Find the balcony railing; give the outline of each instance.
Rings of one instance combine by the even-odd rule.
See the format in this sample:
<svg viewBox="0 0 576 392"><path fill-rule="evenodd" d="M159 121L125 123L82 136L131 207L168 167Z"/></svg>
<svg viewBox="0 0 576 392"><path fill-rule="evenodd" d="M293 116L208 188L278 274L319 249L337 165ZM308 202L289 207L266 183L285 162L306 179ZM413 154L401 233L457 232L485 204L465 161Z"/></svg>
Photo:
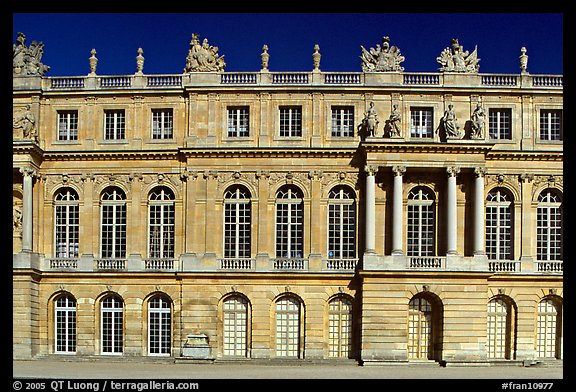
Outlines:
<svg viewBox="0 0 576 392"><path fill-rule="evenodd" d="M536 270L539 272L545 272L562 273L563 271L563 261L557 260L555 261L537 261L536 264Z"/></svg>
<svg viewBox="0 0 576 392"><path fill-rule="evenodd" d="M521 272L521 262L513 260L489 260L488 264L488 268L490 272Z"/></svg>
<svg viewBox="0 0 576 392"><path fill-rule="evenodd" d="M254 264L255 260L251 258L218 258L219 264L219 269L224 270L239 270L243 271L248 270L254 270Z"/></svg>
<svg viewBox="0 0 576 392"><path fill-rule="evenodd" d="M347 258L345 259L325 259L324 261L325 269L333 271L354 271L356 268L358 262L358 258Z"/></svg>
<svg viewBox="0 0 576 392"><path fill-rule="evenodd" d="M105 258L101 259L95 259L95 266L96 270L125 270L126 268L126 259L116 259Z"/></svg>
<svg viewBox="0 0 576 392"><path fill-rule="evenodd" d="M144 268L147 270L174 270L175 264L175 259L171 258L149 258L144 260Z"/></svg>
<svg viewBox="0 0 576 392"><path fill-rule="evenodd" d="M304 271L308 270L308 259L304 258L274 258L273 261L273 270L294 271Z"/></svg>
<svg viewBox="0 0 576 392"><path fill-rule="evenodd" d="M445 268L446 264L446 257L432 256L408 256L408 268L415 269L441 269Z"/></svg>
<svg viewBox="0 0 576 392"><path fill-rule="evenodd" d="M50 258L48 261L49 268L52 269L77 269L78 267L78 259L76 258Z"/></svg>

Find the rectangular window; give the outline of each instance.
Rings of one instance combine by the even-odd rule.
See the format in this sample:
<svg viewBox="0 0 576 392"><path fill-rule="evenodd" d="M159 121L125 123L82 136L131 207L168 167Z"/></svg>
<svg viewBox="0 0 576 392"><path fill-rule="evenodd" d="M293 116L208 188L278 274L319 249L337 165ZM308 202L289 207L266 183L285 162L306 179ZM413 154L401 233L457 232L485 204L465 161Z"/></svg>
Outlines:
<svg viewBox="0 0 576 392"><path fill-rule="evenodd" d="M505 140L512 140L511 119L511 109L489 109L489 135L490 139Z"/></svg>
<svg viewBox="0 0 576 392"><path fill-rule="evenodd" d="M173 109L160 109L158 110L152 110L152 139L173 139Z"/></svg>
<svg viewBox="0 0 576 392"><path fill-rule="evenodd" d="M105 112L105 127L104 140L121 140L125 139L125 114L124 110L109 110Z"/></svg>
<svg viewBox="0 0 576 392"><path fill-rule="evenodd" d="M249 137L249 107L227 107L227 135L229 138L244 137Z"/></svg>
<svg viewBox="0 0 576 392"><path fill-rule="evenodd" d="M58 131L57 140L62 141L73 141L78 140L78 111L58 111Z"/></svg>
<svg viewBox="0 0 576 392"><path fill-rule="evenodd" d="M540 115L540 140L545 141L562 140L562 110L541 110Z"/></svg>
<svg viewBox="0 0 576 392"><path fill-rule="evenodd" d="M354 137L354 107L350 106L333 106L331 110L332 116L332 122L331 133L332 137Z"/></svg>
<svg viewBox="0 0 576 392"><path fill-rule="evenodd" d="M296 107L280 107L280 113L279 111L280 118L280 122L279 135L282 137L302 137L302 110L300 106Z"/></svg>
<svg viewBox="0 0 576 392"><path fill-rule="evenodd" d="M413 138L433 138L433 108L410 108L410 136Z"/></svg>

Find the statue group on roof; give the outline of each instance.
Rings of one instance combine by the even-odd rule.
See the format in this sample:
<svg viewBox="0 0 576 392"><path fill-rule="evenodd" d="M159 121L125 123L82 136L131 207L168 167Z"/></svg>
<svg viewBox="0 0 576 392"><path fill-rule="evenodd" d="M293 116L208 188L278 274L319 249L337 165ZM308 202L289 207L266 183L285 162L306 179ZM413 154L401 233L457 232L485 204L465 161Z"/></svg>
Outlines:
<svg viewBox="0 0 576 392"><path fill-rule="evenodd" d="M451 39L451 46L445 48L437 58L437 62L441 64L439 71L444 72L455 72L478 73L479 69L479 62L480 60L477 56L477 45L472 53L463 50L463 46L459 44L458 39Z"/></svg>
<svg viewBox="0 0 576 392"><path fill-rule="evenodd" d="M26 37L23 33L18 32L17 42L13 46L13 75L25 76L28 75L38 75L43 76L50 68L49 66L42 64L41 59L42 59L44 43L33 40L30 46L26 46Z"/></svg>
<svg viewBox="0 0 576 392"><path fill-rule="evenodd" d="M402 71L405 69L399 65L406 59L401 54L399 48L396 46L390 46L390 40L388 36L382 37L382 45L378 44L377 43L376 48L371 48L367 51L361 44L362 54L360 57L362 61L362 70L365 72L371 72Z"/></svg>
<svg viewBox="0 0 576 392"><path fill-rule="evenodd" d="M224 56L218 56L218 47L209 45L206 37L201 44L197 34L193 33L188 54L186 58L186 66L184 69L184 73L197 72L204 72L215 71L219 72L224 71L225 65Z"/></svg>

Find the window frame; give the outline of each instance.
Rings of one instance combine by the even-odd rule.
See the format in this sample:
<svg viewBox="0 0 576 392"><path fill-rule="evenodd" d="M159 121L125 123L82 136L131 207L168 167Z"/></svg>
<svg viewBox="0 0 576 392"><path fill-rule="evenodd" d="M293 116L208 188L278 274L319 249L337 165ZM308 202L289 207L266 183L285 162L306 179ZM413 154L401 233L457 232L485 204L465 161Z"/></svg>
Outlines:
<svg viewBox="0 0 576 392"><path fill-rule="evenodd" d="M415 186L409 191L407 196L406 217L406 252L407 256L424 257L436 255L436 235L437 231L436 218L436 196L433 190L424 186ZM417 198L410 198L412 194ZM427 198L423 198L425 194Z"/></svg>
<svg viewBox="0 0 576 392"><path fill-rule="evenodd" d="M355 107L352 105L331 105L330 110L331 115L330 118L330 133L329 137L335 139L354 138L356 129L355 124ZM335 124L335 121L340 124Z"/></svg>
<svg viewBox="0 0 576 392"><path fill-rule="evenodd" d="M539 192L536 216L536 257L537 261L559 261L563 260L563 203L562 196L559 192L552 188L546 188ZM552 222L557 222L556 226L552 226ZM557 243L558 245L554 246L550 243Z"/></svg>
<svg viewBox="0 0 576 392"><path fill-rule="evenodd" d="M282 139L302 139L304 136L304 111L302 105L280 105L278 108L278 137Z"/></svg>
<svg viewBox="0 0 576 392"><path fill-rule="evenodd" d="M509 107L490 107L488 110L488 141L512 141L514 138L513 113L513 109ZM502 117L501 114L505 114L509 117L507 119ZM492 117L496 114L496 118Z"/></svg>
<svg viewBox="0 0 576 392"><path fill-rule="evenodd" d="M150 126L151 133L150 135L151 141L155 142L165 140L174 140L174 108L152 108L150 113L151 117L150 116L151 121ZM160 115L160 119L156 119L156 115ZM155 122L159 123L159 127L155 126ZM168 126L165 124L168 123Z"/></svg>
<svg viewBox="0 0 576 392"><path fill-rule="evenodd" d="M127 241L127 211L126 194L121 188L114 186L103 189L100 200L100 256L103 258L118 259L122 259L126 257ZM111 235L110 251L105 251L105 232L109 232ZM105 215L110 216L113 222L106 224L112 230L105 231L105 222L104 224ZM111 191L113 200L104 200L105 195ZM110 214L107 214L108 210L110 210Z"/></svg>
<svg viewBox="0 0 576 392"><path fill-rule="evenodd" d="M62 187L55 192L54 201L54 254L56 258L79 258L80 225L80 220L79 197L77 192L71 187ZM59 242L59 235L64 235L64 242ZM62 246L66 247L64 251L59 250ZM65 199L59 200L58 197L65 197ZM65 196L62 192L66 192ZM61 221L65 223L58 223Z"/></svg>
<svg viewBox="0 0 576 392"><path fill-rule="evenodd" d="M509 191L503 188L494 188L488 192L485 202L485 253L488 259L497 261L510 260L514 260L514 203L512 195ZM488 198L493 197L501 198L501 195L505 195L504 200L488 200ZM489 216L495 214L495 225L491 225L492 220ZM489 245L489 241L493 241L494 245ZM490 229L494 230L493 233Z"/></svg>
<svg viewBox="0 0 576 392"><path fill-rule="evenodd" d="M122 355L124 346L124 300L116 294L110 294L100 300L100 351L102 355ZM110 331L107 335L106 330L108 326L105 320L110 317ZM111 351L106 351L106 344L109 340ZM112 306L108 307L104 305L110 300ZM118 340L120 344L118 347Z"/></svg>
<svg viewBox="0 0 576 392"><path fill-rule="evenodd" d="M252 235L251 231L252 221L252 204L249 190L245 187L241 185L233 185L227 189L224 193L223 226L223 252L224 258L242 259L251 258L251 253ZM234 245L229 239L234 239Z"/></svg>
<svg viewBox="0 0 576 392"><path fill-rule="evenodd" d="M147 248L148 258L159 259L171 259L175 257L176 214L175 201L175 194L171 189L165 186L159 186L152 189L149 193L148 198L147 219L148 223L147 238ZM158 226L159 230L158 243L153 243L153 226ZM152 200L152 198L158 192L159 199ZM153 219L159 219L159 223L152 223ZM154 211L154 218L152 215Z"/></svg>
<svg viewBox="0 0 576 392"><path fill-rule="evenodd" d="M330 190L328 197L327 232L327 253L329 259L355 259L357 255L357 210L356 196L354 191L350 187L337 185ZM352 223L346 221L346 219L352 220ZM349 197L344 197L345 193Z"/></svg>
<svg viewBox="0 0 576 392"><path fill-rule="evenodd" d="M78 140L79 114L78 110L57 110L57 117L56 140L59 142L77 142ZM65 123L65 137L62 137L61 126ZM64 122L62 121L65 115Z"/></svg>
<svg viewBox="0 0 576 392"><path fill-rule="evenodd" d="M434 107L430 106L410 106L410 116L409 131L410 139L419 140L434 140ZM415 125L414 122L417 117L419 124L425 123L423 125ZM415 113L417 115L415 118Z"/></svg>
<svg viewBox="0 0 576 392"><path fill-rule="evenodd" d="M173 335L172 328L172 302L166 295L160 294L156 294L147 301L147 311L148 321L147 329L148 333L147 340L147 352L149 356L170 356L172 348L172 339ZM157 333L158 339L157 346L158 352L153 352L153 347L152 342L153 332ZM160 306L156 307L151 306L156 303L156 300ZM159 320L154 320L157 316ZM155 329L157 324L158 329Z"/></svg>
<svg viewBox="0 0 576 392"><path fill-rule="evenodd" d="M304 233L304 199L302 191L298 187L291 185L282 186L276 193L275 204L275 258L297 259L304 258L304 242L305 238ZM286 192L288 197L279 197L280 192ZM282 254L285 247L287 255ZM280 224L285 228L279 228Z"/></svg>
<svg viewBox="0 0 576 392"><path fill-rule="evenodd" d="M541 142L563 142L563 110L558 108L559 109L549 108L542 108L539 110L538 127L538 136L537 140ZM558 134L556 139L555 134L552 134L553 129L552 128L553 123L551 118L554 114L558 115ZM547 129L543 129L543 119L547 117L545 124L547 125ZM548 133L545 135L542 133L544 132Z"/></svg>
<svg viewBox="0 0 576 392"><path fill-rule="evenodd" d="M103 140L108 142L121 141L126 141L126 113L125 109L104 109L104 129ZM113 125L109 128L109 124Z"/></svg>
<svg viewBox="0 0 576 392"><path fill-rule="evenodd" d="M77 349L77 301L71 294L60 294L54 300L54 353L59 354L75 354ZM65 306L59 306L59 301L65 298ZM63 318L64 322L63 328L58 327L60 323L59 320ZM62 335L64 335L64 341L60 345ZM64 345L65 350L60 350L58 349Z"/></svg>

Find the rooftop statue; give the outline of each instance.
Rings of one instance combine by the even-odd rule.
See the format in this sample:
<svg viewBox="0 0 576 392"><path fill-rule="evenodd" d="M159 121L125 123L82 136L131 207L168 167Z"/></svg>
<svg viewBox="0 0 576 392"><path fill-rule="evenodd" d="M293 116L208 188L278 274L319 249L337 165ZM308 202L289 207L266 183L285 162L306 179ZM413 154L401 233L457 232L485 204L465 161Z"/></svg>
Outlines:
<svg viewBox="0 0 576 392"><path fill-rule="evenodd" d="M186 59L186 66L184 69L184 73L196 72L223 71L225 67L224 56L218 56L218 47L210 46L207 39L205 38L201 45L197 34L193 33L187 58Z"/></svg>
<svg viewBox="0 0 576 392"><path fill-rule="evenodd" d="M389 37L386 36L382 38L382 47L378 44L376 45L376 49L372 48L368 51L361 44L362 54L360 57L362 61L362 70L365 72L403 71L405 69L399 65L404 61L405 57L401 55L399 48L395 46L390 46L389 41Z"/></svg>
<svg viewBox="0 0 576 392"><path fill-rule="evenodd" d="M23 33L19 32L16 44L13 45L13 75L25 76L28 75L38 75L43 76L50 68L49 66L42 64L41 60L43 53L44 44L42 42L38 43L35 39L28 48L26 45L26 37Z"/></svg>
<svg viewBox="0 0 576 392"><path fill-rule="evenodd" d="M477 56L477 45L473 52L463 51L463 47L459 44L458 39L451 39L451 46L444 49L436 60L443 66L438 69L443 72L455 72L474 73L478 73L479 69L479 62L480 60Z"/></svg>

